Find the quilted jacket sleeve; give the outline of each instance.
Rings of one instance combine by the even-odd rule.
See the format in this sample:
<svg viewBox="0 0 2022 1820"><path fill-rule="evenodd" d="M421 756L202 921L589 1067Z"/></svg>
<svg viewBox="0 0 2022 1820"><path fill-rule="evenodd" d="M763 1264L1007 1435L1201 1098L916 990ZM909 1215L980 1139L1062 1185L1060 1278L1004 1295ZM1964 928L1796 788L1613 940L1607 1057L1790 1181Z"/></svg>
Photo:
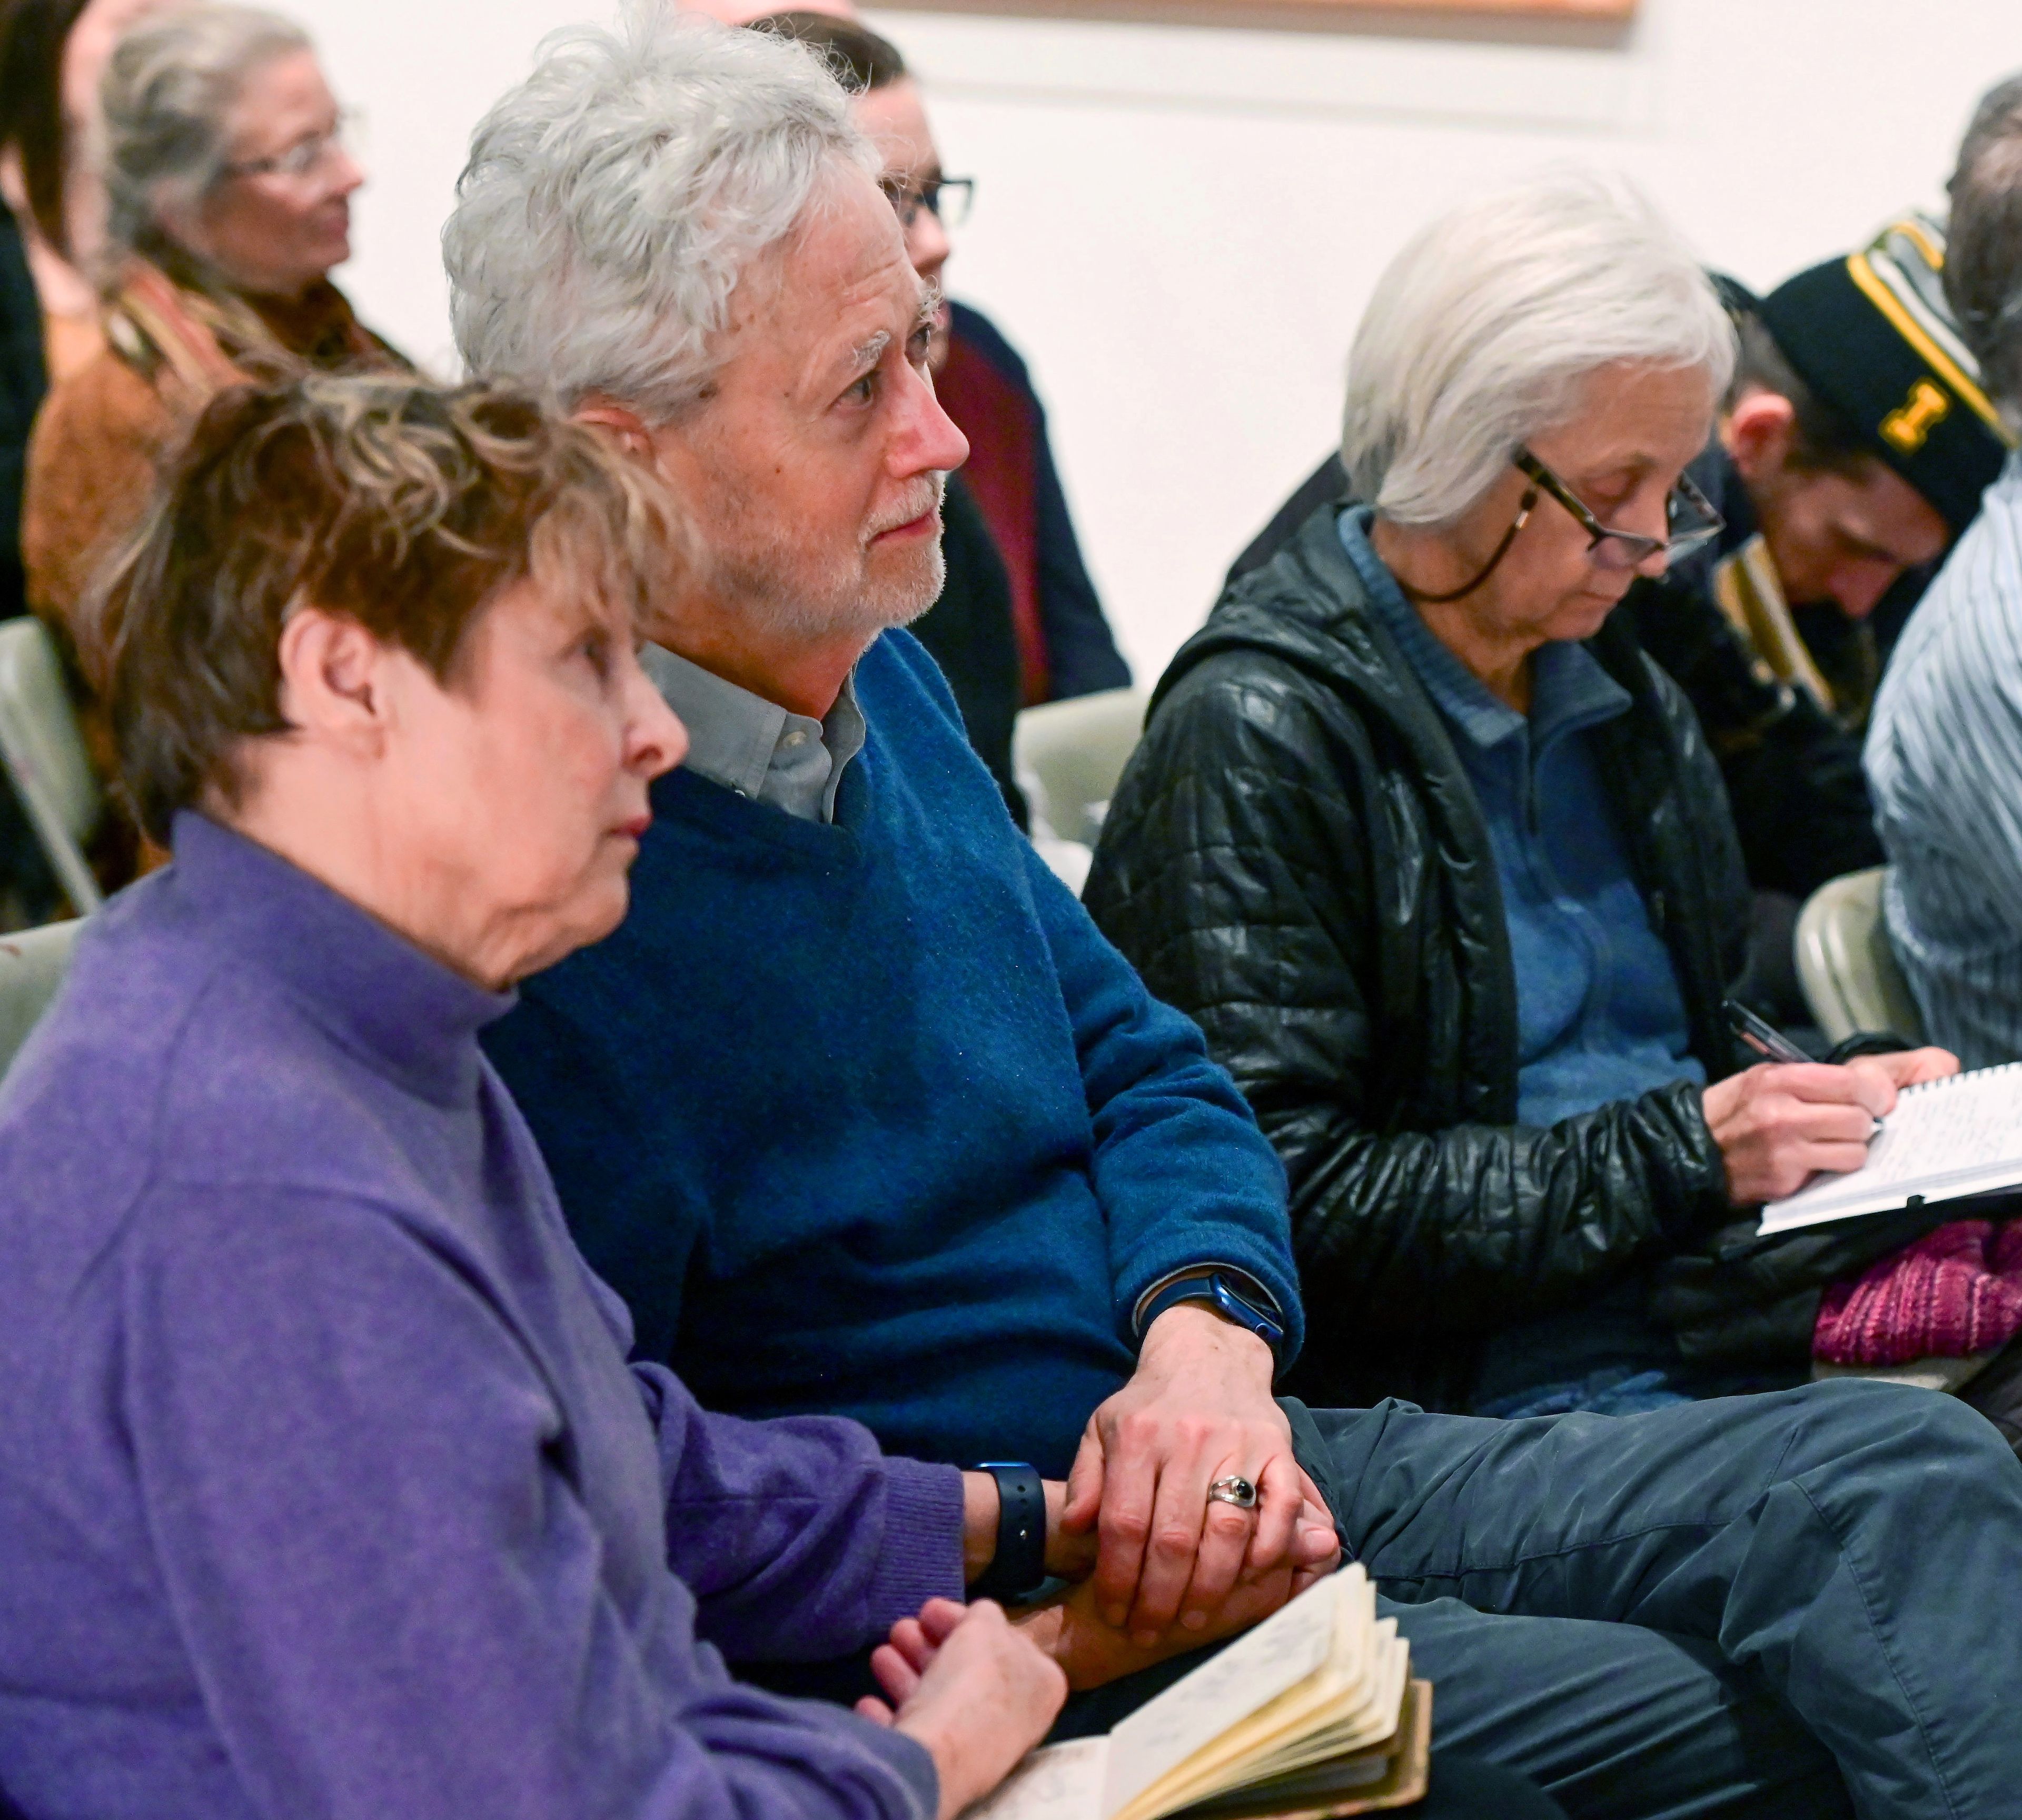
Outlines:
<svg viewBox="0 0 2022 1820"><path fill-rule="evenodd" d="M1383 1108L1424 1096L1397 1092L1396 1070L1480 1068L1467 1031L1426 1028L1433 994L1417 973L1450 965L1446 945L1418 939L1447 888L1414 799L1422 783L1337 692L1271 654L1236 651L1206 658L1162 703L1111 812L1087 899L1100 923L1138 966L1153 993L1192 1014L1252 1104L1290 1176L1294 1241L1308 1309L1362 1335L1479 1332L1577 1299L1659 1246L1710 1231L1725 1204L1723 1167L1689 1083L1668 1088L1541 1129L1479 1124L1403 1129Z"/></svg>

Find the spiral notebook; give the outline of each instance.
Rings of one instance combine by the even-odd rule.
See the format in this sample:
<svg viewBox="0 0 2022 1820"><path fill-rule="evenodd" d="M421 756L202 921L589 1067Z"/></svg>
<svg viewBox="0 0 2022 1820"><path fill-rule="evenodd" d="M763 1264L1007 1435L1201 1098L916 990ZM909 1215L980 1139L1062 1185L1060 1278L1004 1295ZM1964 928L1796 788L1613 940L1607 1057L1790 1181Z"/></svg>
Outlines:
<svg viewBox="0 0 2022 1820"><path fill-rule="evenodd" d="M1377 1619L1374 1587L1357 1563L1317 1585L1119 1723L1108 1734L1035 1751L995 1794L969 1811L965 1820L1153 1820L1183 1814L1190 1820L1304 1820L1380 1810L1416 1800L1426 1789L1431 1688L1409 1677L1409 1650L1393 1619Z"/></svg>
<svg viewBox="0 0 2022 1820"><path fill-rule="evenodd" d="M2022 1063L2010 1063L1905 1089L1871 1143L1866 1165L1847 1175L1818 1175L1794 1195L1765 1206L1759 1231L1767 1235L1929 1202L1950 1202L2022 1187Z"/></svg>

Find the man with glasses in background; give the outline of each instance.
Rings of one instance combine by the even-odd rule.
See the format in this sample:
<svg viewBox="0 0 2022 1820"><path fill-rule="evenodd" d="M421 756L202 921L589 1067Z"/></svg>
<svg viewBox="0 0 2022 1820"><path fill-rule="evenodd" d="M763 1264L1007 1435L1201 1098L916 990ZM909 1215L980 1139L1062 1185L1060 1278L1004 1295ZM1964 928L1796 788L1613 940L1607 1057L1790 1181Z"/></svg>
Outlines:
<svg viewBox="0 0 2022 1820"><path fill-rule="evenodd" d="M949 478L943 504L947 583L933 607L911 627L951 683L972 744L991 770L1016 819L1024 826L1027 808L1012 773L1012 725L1022 706L1129 685L1131 673L1119 652L1083 560L1052 454L1045 414L1022 359L980 310L943 297L930 359L938 396L971 447L968 463ZM946 175L916 82L896 46L845 12L801 9L751 16L750 7L728 0L701 9L807 44L819 52L853 97L852 116L884 158L883 184L904 227L908 257L921 279L939 287L952 249L951 233L968 219L975 180Z"/></svg>

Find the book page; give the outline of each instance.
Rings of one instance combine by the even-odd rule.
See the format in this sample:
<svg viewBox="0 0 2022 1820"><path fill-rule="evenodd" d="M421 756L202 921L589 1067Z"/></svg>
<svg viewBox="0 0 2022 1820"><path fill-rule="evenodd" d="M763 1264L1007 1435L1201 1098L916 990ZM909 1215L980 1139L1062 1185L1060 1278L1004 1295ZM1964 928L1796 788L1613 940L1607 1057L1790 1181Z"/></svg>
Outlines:
<svg viewBox="0 0 2022 1820"><path fill-rule="evenodd" d="M1102 1814L1112 1815L1230 1729L1321 1669L1334 1654L1340 1601L1358 1595L1368 1584L1360 1565L1352 1564L1312 1587L1114 1728L1110 1738L1111 1749Z"/></svg>
<svg viewBox="0 0 2022 1820"><path fill-rule="evenodd" d="M1140 1796L1126 1813L1135 1820L1152 1809L1161 1814L1273 1772L1270 1767L1316 1735L1353 1726L1366 1713L1378 1687L1374 1586L1366 1580L1338 1602L1334 1654L1321 1669L1232 1727Z"/></svg>
<svg viewBox="0 0 2022 1820"><path fill-rule="evenodd" d="M1312 1731L1304 1731L1246 1766L1245 1782L1263 1781L1373 1745L1393 1736L1409 1676L1409 1643L1397 1635L1397 1620L1391 1618L1379 1623L1367 1698L1344 1704L1341 1716Z"/></svg>
<svg viewBox="0 0 2022 1820"><path fill-rule="evenodd" d="M1184 1820L1287 1820L1287 1816L1347 1815L1394 1808L1420 1800L1427 1793L1433 1690L1425 1680L1411 1680L1400 1699L1399 1718L1392 1735L1381 1746L1223 1795L1184 1811Z"/></svg>
<svg viewBox="0 0 2022 1820"><path fill-rule="evenodd" d="M1867 1164L1850 1175L1819 1176L1792 1197L1765 1206L1759 1230L1764 1235L1904 1206L1914 1194L1936 1201L2022 1184L2022 1065L2010 1063L1905 1089L1870 1147Z"/></svg>
<svg viewBox="0 0 2022 1820"><path fill-rule="evenodd" d="M1224 1731L1171 1771L1146 1786L1122 1809L1111 1808L1109 1820L1149 1820L1251 1780L1258 1766L1320 1729L1331 1729L1367 1707L1376 1687L1374 1590L1367 1577L1358 1573L1337 1597L1333 1651L1320 1668Z"/></svg>
<svg viewBox="0 0 2022 1820"><path fill-rule="evenodd" d="M1105 1736L1049 1746L1031 1753L993 1794L964 1811L963 1820L1102 1820L1102 1790L1107 1767L1109 1740Z"/></svg>

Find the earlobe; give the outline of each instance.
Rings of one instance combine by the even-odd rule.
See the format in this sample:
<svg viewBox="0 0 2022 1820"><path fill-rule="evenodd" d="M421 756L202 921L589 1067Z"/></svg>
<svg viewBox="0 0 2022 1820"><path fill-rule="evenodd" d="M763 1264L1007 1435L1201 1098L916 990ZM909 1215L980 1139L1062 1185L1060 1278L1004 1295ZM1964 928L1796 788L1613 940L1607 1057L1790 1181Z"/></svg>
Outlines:
<svg viewBox="0 0 2022 1820"><path fill-rule="evenodd" d="M1721 439L1745 480L1758 480L1783 468L1789 453L1795 425L1795 410L1788 399L1765 389L1750 392L1737 403L1721 426Z"/></svg>
<svg viewBox="0 0 2022 1820"><path fill-rule="evenodd" d="M614 403L600 401L583 404L573 414L573 421L593 426L612 436L626 454L636 460L653 461L655 454L653 439L643 419L629 407Z"/></svg>
<svg viewBox="0 0 2022 1820"><path fill-rule="evenodd" d="M285 717L298 729L342 737L379 731L382 706L378 691L382 647L373 636L355 622L312 607L299 608L285 625L276 650L282 681L282 705Z"/></svg>

